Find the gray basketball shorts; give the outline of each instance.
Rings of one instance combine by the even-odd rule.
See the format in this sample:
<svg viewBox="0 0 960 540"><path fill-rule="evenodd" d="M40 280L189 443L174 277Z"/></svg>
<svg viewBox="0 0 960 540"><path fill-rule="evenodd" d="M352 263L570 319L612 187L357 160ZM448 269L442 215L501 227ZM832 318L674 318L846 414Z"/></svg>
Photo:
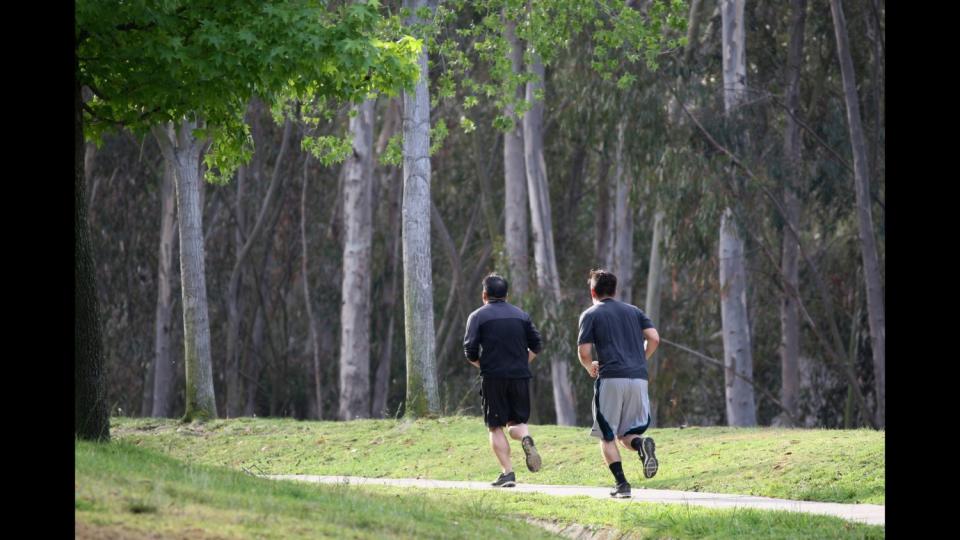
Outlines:
<svg viewBox="0 0 960 540"><path fill-rule="evenodd" d="M645 432L650 422L650 409L648 391L648 381L640 378L612 378L602 379L598 378L595 383L594 397L592 407L594 421L591 434L606 441L613 441L616 437L633 434L639 435Z"/></svg>

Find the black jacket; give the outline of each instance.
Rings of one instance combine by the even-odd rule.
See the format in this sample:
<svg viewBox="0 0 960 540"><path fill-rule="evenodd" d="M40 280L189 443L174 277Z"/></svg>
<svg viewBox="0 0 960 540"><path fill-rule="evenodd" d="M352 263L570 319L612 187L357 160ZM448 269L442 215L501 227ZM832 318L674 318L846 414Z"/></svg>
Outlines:
<svg viewBox="0 0 960 540"><path fill-rule="evenodd" d="M488 303L471 313L467 321L464 339L464 352L467 359L473 361L479 360L481 373L484 377L517 379L532 377L529 366L527 349L538 354L542 348L541 337L527 313L517 307L502 300L492 299Z"/></svg>

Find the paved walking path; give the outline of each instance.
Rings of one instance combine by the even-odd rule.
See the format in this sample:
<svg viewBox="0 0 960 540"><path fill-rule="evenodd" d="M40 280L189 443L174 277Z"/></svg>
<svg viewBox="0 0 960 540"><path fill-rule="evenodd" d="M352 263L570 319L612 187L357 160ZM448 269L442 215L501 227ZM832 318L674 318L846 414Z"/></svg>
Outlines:
<svg viewBox="0 0 960 540"><path fill-rule="evenodd" d="M799 501L744 495L707 493L673 490L649 489L633 486L631 499L612 499L627 502L646 502L676 504L686 504L716 508L751 508L763 510L782 510L835 516L854 521L881 526L885 525L885 506L870 504L852 504ZM485 482L453 481L413 479L370 478L347 476L288 475L263 475L267 478L329 484L380 485L404 487L491 490L496 489L517 492L532 492L558 496L587 496L602 499L611 499L608 493L611 488L561 485L544 485L519 483L513 488L494 488Z"/></svg>

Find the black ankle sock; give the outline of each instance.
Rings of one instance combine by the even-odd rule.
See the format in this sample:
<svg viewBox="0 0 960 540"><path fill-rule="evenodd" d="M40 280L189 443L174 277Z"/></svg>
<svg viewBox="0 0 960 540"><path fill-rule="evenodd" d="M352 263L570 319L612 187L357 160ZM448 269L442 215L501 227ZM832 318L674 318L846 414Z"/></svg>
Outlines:
<svg viewBox="0 0 960 540"><path fill-rule="evenodd" d="M642 437L635 437L631 442L631 447L637 451L641 451L642 446Z"/></svg>
<svg viewBox="0 0 960 540"><path fill-rule="evenodd" d="M627 482L622 467L622 462L618 461L610 464L609 468L611 472L614 476L618 485Z"/></svg>

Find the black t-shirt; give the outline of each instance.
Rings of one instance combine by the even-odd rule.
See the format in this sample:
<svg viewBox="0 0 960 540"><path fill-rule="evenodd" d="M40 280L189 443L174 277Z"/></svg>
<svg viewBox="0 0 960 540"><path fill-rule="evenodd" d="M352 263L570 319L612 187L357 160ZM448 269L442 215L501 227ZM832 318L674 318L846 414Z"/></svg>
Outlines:
<svg viewBox="0 0 960 540"><path fill-rule="evenodd" d="M502 378L531 378L527 349L538 354L541 350L542 344L540 335L527 313L515 306L499 299L492 299L488 303L471 313L467 321L464 339L464 352L467 360L480 360L481 375L485 377Z"/></svg>
<svg viewBox="0 0 960 540"><path fill-rule="evenodd" d="M635 378L648 379L648 375L644 344L643 330L654 327L652 321L637 307L608 297L583 312L579 320L578 345L591 342L596 349L600 369L599 378Z"/></svg>

